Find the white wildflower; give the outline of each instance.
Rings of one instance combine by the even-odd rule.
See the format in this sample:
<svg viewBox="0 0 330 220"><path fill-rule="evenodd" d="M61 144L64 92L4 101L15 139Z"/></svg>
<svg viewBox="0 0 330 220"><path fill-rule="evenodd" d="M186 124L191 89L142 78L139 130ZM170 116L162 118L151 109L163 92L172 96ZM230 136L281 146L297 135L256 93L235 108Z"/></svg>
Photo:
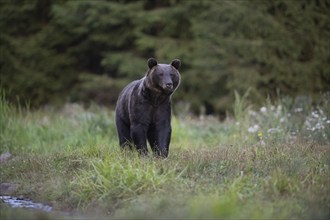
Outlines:
<svg viewBox="0 0 330 220"><path fill-rule="evenodd" d="M301 108L296 108L295 107L294 112L299 113L297 112L302 112L304 110Z"/></svg>
<svg viewBox="0 0 330 220"><path fill-rule="evenodd" d="M249 133L254 133L258 131L259 127L257 124L256 125L249 127L248 130Z"/></svg>
<svg viewBox="0 0 330 220"><path fill-rule="evenodd" d="M324 129L324 126L318 122L315 126L315 129L322 130L320 129Z"/></svg>
<svg viewBox="0 0 330 220"><path fill-rule="evenodd" d="M264 106L260 108L260 112L265 113L267 112L267 108Z"/></svg>
<svg viewBox="0 0 330 220"><path fill-rule="evenodd" d="M329 124L330 124L330 120L327 120L326 123Z"/></svg>
<svg viewBox="0 0 330 220"><path fill-rule="evenodd" d="M315 118L319 118L319 115L317 111L313 111L312 114L313 117Z"/></svg>
<svg viewBox="0 0 330 220"><path fill-rule="evenodd" d="M280 119L280 123L284 123L285 122L285 118L283 117L281 118Z"/></svg>

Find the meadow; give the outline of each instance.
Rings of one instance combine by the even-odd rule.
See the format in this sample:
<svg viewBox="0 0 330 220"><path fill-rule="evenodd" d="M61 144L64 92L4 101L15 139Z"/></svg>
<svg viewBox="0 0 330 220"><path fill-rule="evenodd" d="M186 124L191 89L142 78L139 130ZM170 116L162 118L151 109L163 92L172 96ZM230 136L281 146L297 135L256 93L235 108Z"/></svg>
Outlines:
<svg viewBox="0 0 330 220"><path fill-rule="evenodd" d="M221 122L213 116L194 117L187 113L176 114L172 121L173 130L169 157L165 159L154 158L150 152L150 157L141 157L136 152L122 151L119 147L115 129L113 110L95 105L85 108L76 104L68 104L60 109L49 107L39 110L32 110L11 106L2 94L0 105L0 154L8 152L13 156L1 163L1 183L9 183L18 185L12 195L21 196L52 206L54 211L50 213L13 209L1 203L0 219L127 219L131 218L150 219L162 218L173 219L330 219L330 177L329 173L330 157L330 95L328 92L320 103L313 103L309 97L283 98L275 103L265 100L263 107L256 107L247 102L246 97L236 94L236 98L233 116Z"/></svg>

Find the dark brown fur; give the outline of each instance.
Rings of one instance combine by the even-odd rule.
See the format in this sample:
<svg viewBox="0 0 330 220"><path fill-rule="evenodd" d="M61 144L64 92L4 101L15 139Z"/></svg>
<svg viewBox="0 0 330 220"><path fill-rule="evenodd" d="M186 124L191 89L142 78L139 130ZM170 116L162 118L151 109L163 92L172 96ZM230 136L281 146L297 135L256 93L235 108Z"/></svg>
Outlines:
<svg viewBox="0 0 330 220"><path fill-rule="evenodd" d="M171 96L179 85L180 81L180 74L178 70L181 64L179 60L175 59L169 64L157 64L157 61L153 58L148 59L148 66L149 68L146 74L142 79L134 81L127 85L120 94L116 106L116 126L120 144L122 147L135 145L134 146L141 154L147 154L147 139L154 153L158 156L167 157L169 152L169 147L171 136Z"/></svg>

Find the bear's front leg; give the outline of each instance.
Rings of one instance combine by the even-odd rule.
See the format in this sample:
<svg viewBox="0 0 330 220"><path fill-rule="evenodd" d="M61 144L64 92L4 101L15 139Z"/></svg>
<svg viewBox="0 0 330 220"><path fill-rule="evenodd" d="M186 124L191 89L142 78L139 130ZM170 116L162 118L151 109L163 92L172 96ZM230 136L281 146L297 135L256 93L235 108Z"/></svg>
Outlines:
<svg viewBox="0 0 330 220"><path fill-rule="evenodd" d="M133 125L135 124L131 125L131 137L134 145L140 154L146 155L148 154L146 138L147 128L147 126L141 124Z"/></svg>
<svg viewBox="0 0 330 220"><path fill-rule="evenodd" d="M149 129L148 135L148 139L152 149L156 156L165 158L168 157L170 140L171 138L171 126L169 122L164 122L156 125L153 129Z"/></svg>

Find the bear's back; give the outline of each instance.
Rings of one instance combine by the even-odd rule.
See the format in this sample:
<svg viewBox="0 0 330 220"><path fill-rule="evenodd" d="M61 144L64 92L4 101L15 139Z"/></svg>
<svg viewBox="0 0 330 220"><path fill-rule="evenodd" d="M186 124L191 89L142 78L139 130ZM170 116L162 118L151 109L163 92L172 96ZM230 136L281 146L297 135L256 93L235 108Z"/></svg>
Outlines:
<svg viewBox="0 0 330 220"><path fill-rule="evenodd" d="M118 100L116 106L116 110L115 108L116 115L123 119L129 119L129 104L131 100L134 97L138 95L138 90L140 85L143 81L143 79L138 79L140 80L136 80L130 83L125 87L124 88L119 95Z"/></svg>

